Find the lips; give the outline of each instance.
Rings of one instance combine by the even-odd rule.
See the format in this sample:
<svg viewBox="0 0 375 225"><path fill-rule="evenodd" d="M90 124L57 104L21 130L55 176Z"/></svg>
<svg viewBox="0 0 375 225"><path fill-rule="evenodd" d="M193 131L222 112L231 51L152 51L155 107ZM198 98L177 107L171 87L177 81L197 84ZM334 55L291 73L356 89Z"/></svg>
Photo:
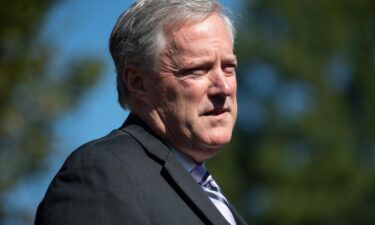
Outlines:
<svg viewBox="0 0 375 225"><path fill-rule="evenodd" d="M216 109L210 110L204 113L203 112L203 116L215 116L220 115L222 114L231 111L227 108L219 108L221 109Z"/></svg>

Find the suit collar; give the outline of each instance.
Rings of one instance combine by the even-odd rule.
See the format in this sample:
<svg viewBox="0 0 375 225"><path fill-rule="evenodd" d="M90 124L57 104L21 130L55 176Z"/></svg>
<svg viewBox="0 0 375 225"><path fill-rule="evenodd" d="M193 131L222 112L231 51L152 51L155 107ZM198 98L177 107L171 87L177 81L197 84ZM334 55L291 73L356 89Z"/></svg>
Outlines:
<svg viewBox="0 0 375 225"><path fill-rule="evenodd" d="M198 165L193 159L180 151L177 150L173 148L171 148L171 152L173 153L176 158L188 172L189 173Z"/></svg>
<svg viewBox="0 0 375 225"><path fill-rule="evenodd" d="M145 123L132 113L130 113L126 121L120 129L128 133L132 136L145 148L147 152L151 154L159 160L163 166L163 169L180 190L190 203L190 205L194 205L195 210L200 217L206 220L205 223L223 225L228 225L228 223L201 189L200 187L171 152L169 148Z"/></svg>
<svg viewBox="0 0 375 225"><path fill-rule="evenodd" d="M169 153L169 148L153 131L147 124L140 119L134 114L130 113L128 117L120 129L128 133L132 136L151 154L160 160L164 162L167 158Z"/></svg>

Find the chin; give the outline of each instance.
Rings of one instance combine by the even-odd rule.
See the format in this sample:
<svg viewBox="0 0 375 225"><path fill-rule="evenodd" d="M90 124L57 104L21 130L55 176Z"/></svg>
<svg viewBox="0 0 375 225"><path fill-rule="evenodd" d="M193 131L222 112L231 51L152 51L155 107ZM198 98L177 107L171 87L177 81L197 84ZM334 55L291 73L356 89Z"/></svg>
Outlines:
<svg viewBox="0 0 375 225"><path fill-rule="evenodd" d="M225 132L221 131L223 132L216 132L212 133L209 137L209 140L207 144L209 146L213 149L219 149L223 147L230 142L232 134L232 132L224 131Z"/></svg>
<svg viewBox="0 0 375 225"><path fill-rule="evenodd" d="M202 131L198 133L196 133L197 135L192 141L194 144L192 151L195 152L195 159L199 162L201 162L210 158L214 157L219 151L221 149L227 144L230 142L232 134L232 129L230 129L225 127L221 127L219 128L215 128L210 130L204 129L200 130Z"/></svg>
<svg viewBox="0 0 375 225"><path fill-rule="evenodd" d="M207 147L199 149L197 152L196 150L195 157L196 155L195 160L199 163L201 163L211 158L215 157L221 148L212 148L212 146L208 147L207 145Z"/></svg>

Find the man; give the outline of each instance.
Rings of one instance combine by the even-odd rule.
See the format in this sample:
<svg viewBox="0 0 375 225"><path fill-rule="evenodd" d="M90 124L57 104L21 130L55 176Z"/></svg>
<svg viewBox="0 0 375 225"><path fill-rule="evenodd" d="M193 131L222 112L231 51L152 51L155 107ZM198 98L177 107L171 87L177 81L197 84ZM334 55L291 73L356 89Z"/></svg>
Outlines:
<svg viewBox="0 0 375 225"><path fill-rule="evenodd" d="M70 155L52 182L37 212L35 224L39 225L65 224L210 224L246 224L222 193L204 167L204 161L216 155L219 150L230 141L237 114L235 67L237 63L233 53L234 29L231 22L222 10L218 2L214 0L138 0L119 19L112 33L110 41L110 50L116 66L119 97L120 104L130 109L131 113L122 127L112 132L107 136L84 145Z"/></svg>

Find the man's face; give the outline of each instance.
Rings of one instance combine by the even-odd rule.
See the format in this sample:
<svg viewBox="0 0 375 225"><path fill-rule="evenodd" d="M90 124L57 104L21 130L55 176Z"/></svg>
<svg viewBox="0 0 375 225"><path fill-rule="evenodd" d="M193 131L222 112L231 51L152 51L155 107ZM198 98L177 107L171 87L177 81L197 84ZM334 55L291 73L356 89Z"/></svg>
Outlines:
<svg viewBox="0 0 375 225"><path fill-rule="evenodd" d="M237 114L236 85L236 79L235 70L237 63L233 50L233 46L230 34L222 18L216 13L201 22L184 24L180 29L171 31L167 40L167 45L160 58L158 73L150 77L145 82L145 89L147 90L154 126L156 126L159 134L171 145L177 149L184 152L200 162L215 155L218 150L230 141Z"/></svg>

